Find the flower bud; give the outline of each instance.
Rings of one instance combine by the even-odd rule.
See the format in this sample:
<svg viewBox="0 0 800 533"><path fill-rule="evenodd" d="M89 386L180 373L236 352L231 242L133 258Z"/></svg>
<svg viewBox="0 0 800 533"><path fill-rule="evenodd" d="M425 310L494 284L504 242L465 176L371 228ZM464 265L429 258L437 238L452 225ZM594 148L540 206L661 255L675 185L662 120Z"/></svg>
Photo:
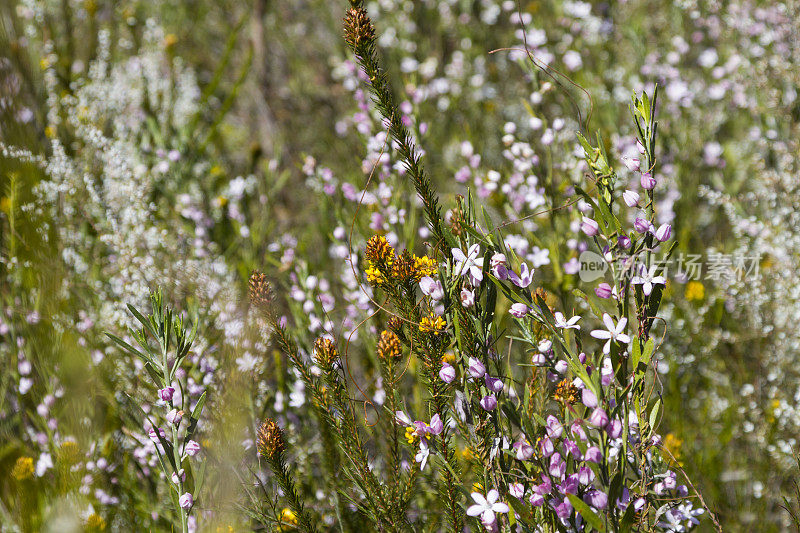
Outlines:
<svg viewBox="0 0 800 533"><path fill-rule="evenodd" d="M582 222L580 228L587 236L592 237L598 234L599 230L599 226L597 222L589 217L582 217Z"/></svg>
<svg viewBox="0 0 800 533"><path fill-rule="evenodd" d="M599 297L605 299L610 298L613 292L612 288L609 284L604 282L599 284L595 290L595 294Z"/></svg>
<svg viewBox="0 0 800 533"><path fill-rule="evenodd" d="M646 190L651 190L655 188L656 184L656 180L651 173L647 172L642 174L640 181L641 187Z"/></svg>
<svg viewBox="0 0 800 533"><path fill-rule="evenodd" d="M663 242L668 241L671 237L671 233L672 229L670 224L662 224L655 232L655 236L658 241Z"/></svg>
<svg viewBox="0 0 800 533"><path fill-rule="evenodd" d="M623 194L623 200L628 207L633 207L637 205L640 199L640 195L637 192L629 190L625 190Z"/></svg>

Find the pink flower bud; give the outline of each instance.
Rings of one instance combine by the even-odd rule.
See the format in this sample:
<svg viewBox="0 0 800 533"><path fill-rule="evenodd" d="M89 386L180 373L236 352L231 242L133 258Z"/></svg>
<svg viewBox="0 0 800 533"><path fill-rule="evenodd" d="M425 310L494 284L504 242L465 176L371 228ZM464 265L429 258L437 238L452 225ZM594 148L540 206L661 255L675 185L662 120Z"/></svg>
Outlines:
<svg viewBox="0 0 800 533"><path fill-rule="evenodd" d="M655 232L655 236L658 241L663 242L668 241L671 237L671 228L670 224L662 224Z"/></svg>
<svg viewBox="0 0 800 533"><path fill-rule="evenodd" d="M158 391L160 399L165 402L169 402L172 400L175 390L172 386L163 388Z"/></svg>
<svg viewBox="0 0 800 533"><path fill-rule="evenodd" d="M628 207L633 207L637 205L640 199L640 195L637 192L629 190L625 190L623 194L623 200Z"/></svg>
<svg viewBox="0 0 800 533"><path fill-rule="evenodd" d="M517 318L522 318L528 313L529 309L525 304L520 303L516 303L511 306L509 311L511 315Z"/></svg>
<svg viewBox="0 0 800 533"><path fill-rule="evenodd" d="M599 227L598 223L594 220L590 218L583 216L580 228L585 234L590 237L597 235L599 231Z"/></svg>
<svg viewBox="0 0 800 533"><path fill-rule="evenodd" d="M622 160L625 165L630 171L637 172L640 170L641 166L640 160L635 158L631 158L623 155Z"/></svg>
<svg viewBox="0 0 800 533"><path fill-rule="evenodd" d="M612 288L609 284L604 282L599 284L595 291L596 295L601 298L606 299L610 297L613 293Z"/></svg>
<svg viewBox="0 0 800 533"><path fill-rule="evenodd" d="M486 396L480 400L480 404L483 409L488 412L494 410L497 406L497 401L495 396L493 393Z"/></svg>
<svg viewBox="0 0 800 533"><path fill-rule="evenodd" d="M639 233L645 233L649 231L652 226L649 221L641 217L637 217L634 221L634 229Z"/></svg>
<svg viewBox="0 0 800 533"><path fill-rule="evenodd" d="M471 356L469 360L469 365L468 369L471 376L476 379L482 378L486 371L484 364L478 359Z"/></svg>
<svg viewBox="0 0 800 533"><path fill-rule="evenodd" d="M179 500L180 507L186 510L190 509L193 504L193 498L192 494L187 492L182 495Z"/></svg>
<svg viewBox="0 0 800 533"><path fill-rule="evenodd" d="M606 426L609 421L609 417L603 409L598 407L594 409L589 418L588 423L593 426L598 428L602 428Z"/></svg>
<svg viewBox="0 0 800 533"><path fill-rule="evenodd" d="M443 363L442 367L439 372L439 378L446 383L452 383L456 377L456 373L455 368L451 365L447 363Z"/></svg>
<svg viewBox="0 0 800 533"><path fill-rule="evenodd" d="M640 181L642 188L646 190L652 190L656 185L656 179L648 172L642 174Z"/></svg>
<svg viewBox="0 0 800 533"><path fill-rule="evenodd" d="M190 456L195 456L200 450L200 446L195 440L191 440L186 443L185 450L186 454Z"/></svg>

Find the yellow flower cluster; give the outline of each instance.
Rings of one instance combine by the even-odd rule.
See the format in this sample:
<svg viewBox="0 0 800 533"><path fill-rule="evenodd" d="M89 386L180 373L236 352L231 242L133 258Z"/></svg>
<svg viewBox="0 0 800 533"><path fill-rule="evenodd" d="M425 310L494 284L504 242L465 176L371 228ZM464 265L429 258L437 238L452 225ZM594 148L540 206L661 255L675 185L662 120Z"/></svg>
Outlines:
<svg viewBox="0 0 800 533"><path fill-rule="evenodd" d="M419 282L422 277L435 275L437 271L437 264L435 260L427 256L418 257L407 250L398 255L388 242L384 236L376 235L368 241L365 251L365 257L367 261L365 272L369 283L375 286L385 285L391 281L402 283L413 281Z"/></svg>
<svg viewBox="0 0 800 533"><path fill-rule="evenodd" d="M407 426L405 432L405 437L408 443L413 445L416 439L416 428L413 426Z"/></svg>
<svg viewBox="0 0 800 533"><path fill-rule="evenodd" d="M703 301L705 294L705 290L704 286L701 282L697 281L691 281L686 285L685 295L686 299L690 301Z"/></svg>
<svg viewBox="0 0 800 533"><path fill-rule="evenodd" d="M427 256L418 257L414 255L414 265L415 273L418 282L422 277L429 276L434 276L437 271L437 265L434 259Z"/></svg>
<svg viewBox="0 0 800 533"><path fill-rule="evenodd" d="M33 459L30 457L19 457L16 462L11 472L12 477L18 481L21 481L32 478L34 474L34 468Z"/></svg>
<svg viewBox="0 0 800 533"><path fill-rule="evenodd" d="M432 314L428 317L423 317L419 324L419 328L421 332L426 333L432 333L437 335L446 327L446 322L441 318L443 317Z"/></svg>
<svg viewBox="0 0 800 533"><path fill-rule="evenodd" d="M106 523L103 517L93 512L87 519L86 527L87 531L94 532L104 531L106 528Z"/></svg>
<svg viewBox="0 0 800 533"><path fill-rule="evenodd" d="M669 433L664 436L663 444L664 448L670 452L680 466L682 466L681 455L682 455L681 451L683 440L679 438L672 433Z"/></svg>

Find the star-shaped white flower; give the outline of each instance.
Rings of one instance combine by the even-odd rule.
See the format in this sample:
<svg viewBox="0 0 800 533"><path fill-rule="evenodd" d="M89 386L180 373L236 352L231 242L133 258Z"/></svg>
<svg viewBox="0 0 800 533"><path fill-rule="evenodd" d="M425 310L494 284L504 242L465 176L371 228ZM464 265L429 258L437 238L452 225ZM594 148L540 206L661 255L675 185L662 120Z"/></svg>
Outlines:
<svg viewBox="0 0 800 533"><path fill-rule="evenodd" d="M467 275L472 285L476 287L480 284L483 278L483 272L481 267L478 263L478 259L480 255L480 246L474 243L469 249L466 255L460 248L452 248L452 254L456 263L454 269L455 276Z"/></svg>
<svg viewBox="0 0 800 533"><path fill-rule="evenodd" d="M473 492L471 496L475 503L467 509L468 516L481 516L481 520L484 525L489 526L495 523L496 519L495 513L509 513L509 508L507 504L496 501L500 498L497 490L491 489L485 497L481 494L477 492Z"/></svg>
<svg viewBox="0 0 800 533"><path fill-rule="evenodd" d="M655 276L655 273L657 266L653 266L648 270L645 265L640 265L638 275L632 278L631 283L635 285L642 285L643 293L648 296L651 294L654 285L658 284L661 285L665 285L666 281L663 276Z"/></svg>
<svg viewBox="0 0 800 533"><path fill-rule="evenodd" d="M555 318L555 327L563 329L575 329L580 330L580 325L577 324L581 317L579 316L574 316L567 321L563 313L559 312L555 312L554 316Z"/></svg>
<svg viewBox="0 0 800 533"><path fill-rule="evenodd" d="M609 354L611 342L614 341L624 344L628 344L630 341L630 337L623 332L627 323L627 318L622 318L615 326L613 319L608 313L604 313L603 318L603 322L607 329L605 330L593 330L590 334L592 337L603 340L608 339L603 348L603 354Z"/></svg>

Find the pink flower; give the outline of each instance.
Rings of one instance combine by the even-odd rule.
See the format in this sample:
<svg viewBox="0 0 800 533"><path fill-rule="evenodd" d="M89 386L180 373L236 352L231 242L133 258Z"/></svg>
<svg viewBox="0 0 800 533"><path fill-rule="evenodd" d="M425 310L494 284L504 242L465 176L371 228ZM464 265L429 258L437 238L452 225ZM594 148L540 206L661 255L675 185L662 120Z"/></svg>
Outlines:
<svg viewBox="0 0 800 533"><path fill-rule="evenodd" d="M625 165L630 171L637 172L640 170L640 159L631 158L626 156L622 156L622 160Z"/></svg>
<svg viewBox="0 0 800 533"><path fill-rule="evenodd" d="M609 417L603 409L598 407L594 409L589 418L588 423L593 426L599 428L603 428L607 425L609 421Z"/></svg>
<svg viewBox="0 0 800 533"><path fill-rule="evenodd" d="M509 494L514 497L520 500L524 497L524 486L520 483L510 483L508 489Z"/></svg>
<svg viewBox="0 0 800 533"><path fill-rule="evenodd" d="M454 266L454 273L456 276L467 275L472 285L476 287L480 284L483 278L483 272L481 267L478 262L478 258L480 255L480 246L477 244L473 244L466 254L459 248L452 248L451 252L453 257L456 262Z"/></svg>
<svg viewBox="0 0 800 533"><path fill-rule="evenodd" d="M434 301L440 301L444 296L444 291L441 282L430 277L426 276L421 278L419 283L421 291L428 296Z"/></svg>
<svg viewBox="0 0 800 533"><path fill-rule="evenodd" d="M520 303L512 304L509 311L511 315L517 318L522 318L528 313L529 309L525 304Z"/></svg>
<svg viewBox="0 0 800 533"><path fill-rule="evenodd" d="M597 509L605 509L608 503L608 498L607 494L601 491L594 489L588 491L584 497L584 502L593 507Z"/></svg>
<svg viewBox="0 0 800 533"><path fill-rule="evenodd" d="M491 411L495 409L497 405L497 401L494 393L490 393L490 394L482 398L479 402L482 408L486 411Z"/></svg>
<svg viewBox="0 0 800 533"><path fill-rule="evenodd" d="M610 353L611 341L623 344L628 344L630 341L630 337L622 332L627 324L627 318L621 318L619 322L615 325L613 319L608 313L604 313L603 318L603 322L606 327L606 330L594 330L589 334L594 338L602 340L607 340L603 348L603 353L606 354Z"/></svg>
<svg viewBox="0 0 800 533"><path fill-rule="evenodd" d="M163 429L159 428L151 428L148 433L150 439L156 444L160 443L159 435L162 439L165 438L165 433Z"/></svg>
<svg viewBox="0 0 800 533"><path fill-rule="evenodd" d="M604 282L599 284L595 291L596 295L601 298L605 299L609 298L612 294L612 289L609 284Z"/></svg>
<svg viewBox="0 0 800 533"><path fill-rule="evenodd" d="M186 454L193 457L198 454L200 450L200 446L197 442L193 440L189 440L186 444L185 449Z"/></svg>
<svg viewBox="0 0 800 533"><path fill-rule="evenodd" d="M588 462L599 463L602 461L602 453L598 447L594 446L588 448L583 458Z"/></svg>
<svg viewBox="0 0 800 533"><path fill-rule="evenodd" d="M655 232L654 234L657 240L661 242L665 242L671 238L671 233L672 229L670 224L662 224Z"/></svg>
<svg viewBox="0 0 800 533"><path fill-rule="evenodd" d="M552 415L549 415L546 420L546 432L548 436L552 439L558 439L562 435L563 429L562 425L557 418Z"/></svg>
<svg viewBox="0 0 800 533"><path fill-rule="evenodd" d="M158 393L161 400L165 402L170 402L172 399L175 391L174 387L164 387L166 388L159 389Z"/></svg>
<svg viewBox="0 0 800 533"><path fill-rule="evenodd" d="M637 205L640 199L640 195L634 191L626 190L623 194L623 200L628 207L633 207Z"/></svg>
<svg viewBox="0 0 800 533"><path fill-rule="evenodd" d="M484 376L486 369L483 363L478 359L470 356L468 370L470 374L473 378L478 379Z"/></svg>
<svg viewBox="0 0 800 533"><path fill-rule="evenodd" d="M467 288L462 288L460 295L461 304L465 308L471 308L475 303L475 293L474 289L469 291Z"/></svg>
<svg viewBox="0 0 800 533"><path fill-rule="evenodd" d="M178 426L182 420L183 412L174 408L166 414L166 418L169 423Z"/></svg>
<svg viewBox="0 0 800 533"><path fill-rule="evenodd" d="M587 236L592 237L598 234L599 230L599 224L594 220L583 215L582 222L580 228Z"/></svg>
<svg viewBox="0 0 800 533"><path fill-rule="evenodd" d="M193 497L191 493L187 492L180 496L179 503L181 508L187 510L191 508L193 504Z"/></svg>
<svg viewBox="0 0 800 533"><path fill-rule="evenodd" d="M490 264L492 272L495 277L500 280L504 280L508 278L508 271L506 267L506 256L501 253L496 253L492 256Z"/></svg>
<svg viewBox="0 0 800 533"><path fill-rule="evenodd" d="M186 480L186 474L184 469L180 469L177 473L173 472L171 476L171 479L176 485Z"/></svg>
<svg viewBox="0 0 800 533"><path fill-rule="evenodd" d="M485 383L488 389L493 392L499 393L503 391L503 381L499 378L490 377L487 373L485 376Z"/></svg>
<svg viewBox="0 0 800 533"><path fill-rule="evenodd" d="M651 173L647 172L641 175L640 183L643 189L648 190L652 190L656 185L656 179L652 177Z"/></svg>
<svg viewBox="0 0 800 533"><path fill-rule="evenodd" d="M522 263L520 269L520 273L518 276L515 272L511 271L508 272L508 277L512 282L512 283L521 288L527 288L531 284L533 277L534 271L532 270L529 271L527 264Z"/></svg>
<svg viewBox="0 0 800 533"><path fill-rule="evenodd" d="M440 379L446 383L452 383L456 377L456 373L455 368L451 365L447 363L443 363L441 368L439 374Z"/></svg>
<svg viewBox="0 0 800 533"><path fill-rule="evenodd" d="M516 451L516 455L517 459L525 461L530 459L534 453L534 448L527 440L523 435L518 441L513 444L513 447Z"/></svg>
<svg viewBox="0 0 800 533"><path fill-rule="evenodd" d="M598 401L596 395L587 387L582 390L582 402L586 407L590 408L594 408L598 406Z"/></svg>

